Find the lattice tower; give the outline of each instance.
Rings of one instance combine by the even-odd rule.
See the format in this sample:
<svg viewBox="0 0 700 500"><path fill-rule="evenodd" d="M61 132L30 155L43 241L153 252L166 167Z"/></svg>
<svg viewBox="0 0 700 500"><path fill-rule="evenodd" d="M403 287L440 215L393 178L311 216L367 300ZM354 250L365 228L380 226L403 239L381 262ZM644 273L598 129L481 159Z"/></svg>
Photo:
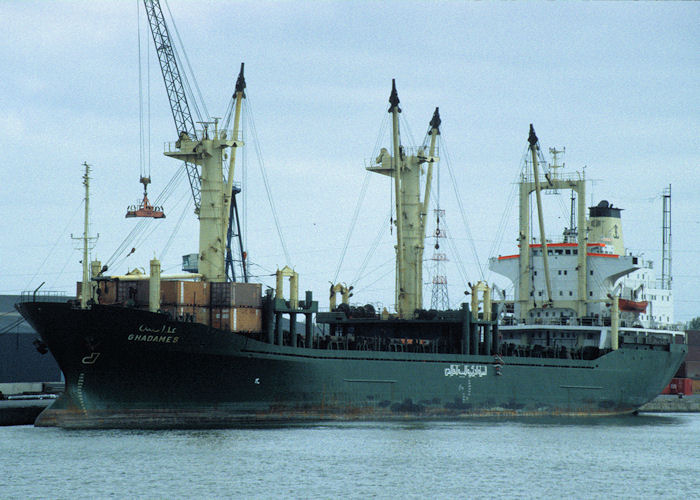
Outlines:
<svg viewBox="0 0 700 500"><path fill-rule="evenodd" d="M444 217L444 209L434 209L437 221L436 228L433 234L435 243L434 246L435 250L430 260L433 262L432 269L432 285L431 304L430 309L441 310L445 310L449 309L449 298L447 277L445 273L445 262L449 261L446 254L439 252L441 239L446 237L445 230L440 228L440 219Z"/></svg>

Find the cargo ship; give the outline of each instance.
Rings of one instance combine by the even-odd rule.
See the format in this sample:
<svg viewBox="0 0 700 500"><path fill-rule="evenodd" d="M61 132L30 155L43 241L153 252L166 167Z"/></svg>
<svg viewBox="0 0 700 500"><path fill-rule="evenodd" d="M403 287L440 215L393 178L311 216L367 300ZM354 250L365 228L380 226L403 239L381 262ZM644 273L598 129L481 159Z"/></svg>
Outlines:
<svg viewBox="0 0 700 500"><path fill-rule="evenodd" d="M349 305L350 289L340 283L331 286L329 311L323 312L309 290L299 299L299 276L290 266L278 270L274 289L227 276L236 189L232 186L235 151L242 146L238 123L245 85L242 66L234 96L234 125L229 130L214 121L197 130L179 121L178 139L164 154L187 164L198 187L199 249L186 273L162 275L158 259L150 261L150 272L108 276L105 266L88 258L89 166L85 164L85 215L83 277L77 288L79 300L55 301L37 292L25 294L16 308L41 336L65 375L66 391L38 417L34 425L70 428L202 428L335 419L451 419L471 417L600 416L632 413L661 392L683 361L687 348L678 333L620 325L614 280L636 268L635 257L619 254L582 230L576 243L531 245L528 231L521 234L520 255L495 259L493 264L514 275L520 292L513 302L493 300L491 287L480 281L470 287L471 300L455 310L423 310L423 251L432 175L439 159L436 143L442 122L436 108L423 146L414 150L401 145L399 96L394 82L389 100L393 141L367 170L388 177L393 184L396 218L396 305L392 311ZM564 269L577 269L578 280L564 304L556 299L563 282L549 278L548 255ZM616 217L610 206L589 220L579 211L580 228ZM540 278L516 278L534 275L542 261L548 297L539 301ZM163 23L151 23L157 48L167 51L167 32L156 32ZM540 194L544 177L536 172L522 184ZM531 128L530 149L537 165L538 140ZM601 273L599 279L588 280L589 270ZM152 15L158 2L145 2ZM174 91L170 101L183 97Z"/></svg>

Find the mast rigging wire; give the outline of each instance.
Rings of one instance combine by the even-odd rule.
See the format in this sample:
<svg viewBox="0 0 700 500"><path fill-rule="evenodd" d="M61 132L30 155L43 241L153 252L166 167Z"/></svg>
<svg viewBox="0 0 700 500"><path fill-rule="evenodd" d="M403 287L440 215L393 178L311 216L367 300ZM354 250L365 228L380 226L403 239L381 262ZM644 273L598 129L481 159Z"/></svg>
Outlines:
<svg viewBox="0 0 700 500"><path fill-rule="evenodd" d="M68 228L80 210L83 206L85 200L81 199L73 213L63 229L59 234L48 252L41 263L35 271L31 278L28 281L24 289L29 289L32 282L41 271L46 263L49 257L54 254L54 251L58 244L61 239L64 238ZM71 257L72 259L72 252ZM65 263L64 266L65 269Z"/></svg>
<svg viewBox="0 0 700 500"><path fill-rule="evenodd" d="M477 265L480 277L483 281L484 277L484 273L469 226L458 188L456 180L451 164L450 156L446 146L446 142L444 138L444 131L441 129L441 137L442 147L441 149L444 153L449 174L452 184L461 217L467 238L470 243L470 247L474 258ZM459 273L463 273L466 277L466 273L462 269Z"/></svg>
<svg viewBox="0 0 700 500"><path fill-rule="evenodd" d="M517 189L518 181L520 174L517 174L515 179L511 183L511 187L498 224L493 242L488 255L492 256L496 255L503 242L509 217L512 213L512 208ZM490 280L494 273L490 269L486 279Z"/></svg>
<svg viewBox="0 0 700 500"><path fill-rule="evenodd" d="M356 293L364 291L368 289L383 279L391 273L395 271L395 266L391 266L389 270L382 274L374 281L360 288L356 287L354 288L354 292ZM379 266L377 266L373 271L373 272L395 261L394 257L392 257Z"/></svg>
<svg viewBox="0 0 700 500"><path fill-rule="evenodd" d="M356 206L340 257L333 281L333 284L337 282L347 249L358 219L360 209L366 195L370 176L370 171L365 168L365 175ZM384 221L379 229L378 234L365 257L352 282L353 286L357 282L364 269L377 247L385 226L392 218L393 208L393 203L390 210L390 214ZM388 113L383 113L383 119L380 125L380 129L372 152L371 161L378 156L382 141L389 121L388 117ZM392 188L389 192L393 193Z"/></svg>
<svg viewBox="0 0 700 500"><path fill-rule="evenodd" d="M252 107L249 96L245 101L248 111L245 115L252 137L263 181L266 192L273 217L274 222L287 264L291 264L291 260L287 249L281 228L274 201L267 176L265 166L262 155L255 125L253 118Z"/></svg>
<svg viewBox="0 0 700 500"><path fill-rule="evenodd" d="M173 242L176 235L179 231L184 220L185 215L187 214L193 201L193 200L189 193L186 193L186 199L184 207L177 222L175 227L161 252L160 259L162 261L164 260Z"/></svg>
<svg viewBox="0 0 700 500"><path fill-rule="evenodd" d="M358 219L360 209L364 200L369 182L370 174L370 170L365 170L365 174L358 199L351 220L349 229L345 239L344 243L333 280L334 285L337 281L341 267L347 251L349 244L351 238Z"/></svg>
<svg viewBox="0 0 700 500"><path fill-rule="evenodd" d="M376 235L363 261L353 279L350 283L355 287L359 281L365 277L363 273L378 247L382 237L385 233L385 227L390 218L390 214L382 221L379 227ZM394 258L392 256L392 261Z"/></svg>

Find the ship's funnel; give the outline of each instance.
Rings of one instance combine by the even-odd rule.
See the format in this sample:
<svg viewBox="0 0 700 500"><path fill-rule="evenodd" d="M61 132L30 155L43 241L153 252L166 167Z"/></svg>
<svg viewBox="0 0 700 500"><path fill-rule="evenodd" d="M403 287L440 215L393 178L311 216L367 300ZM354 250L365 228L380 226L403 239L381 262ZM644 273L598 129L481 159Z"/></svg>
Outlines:
<svg viewBox="0 0 700 500"><path fill-rule="evenodd" d="M604 243L606 247L610 247L615 254L620 255L624 255L625 251L621 221L621 208L613 207L613 205L606 200L602 200L595 207L589 207L589 221L590 225L589 240L590 243Z"/></svg>

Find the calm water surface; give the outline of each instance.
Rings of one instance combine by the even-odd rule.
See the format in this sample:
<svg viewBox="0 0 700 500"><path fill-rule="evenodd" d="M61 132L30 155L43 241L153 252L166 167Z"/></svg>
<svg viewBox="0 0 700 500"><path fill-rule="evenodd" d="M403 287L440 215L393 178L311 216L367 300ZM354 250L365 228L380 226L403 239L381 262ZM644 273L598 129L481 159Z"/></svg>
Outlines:
<svg viewBox="0 0 700 500"><path fill-rule="evenodd" d="M218 497L261 498L700 498L700 414L644 414L634 417L595 419L472 420L460 422L340 423L255 429L152 431L71 431L24 426L0 428L0 498L214 498Z"/></svg>

